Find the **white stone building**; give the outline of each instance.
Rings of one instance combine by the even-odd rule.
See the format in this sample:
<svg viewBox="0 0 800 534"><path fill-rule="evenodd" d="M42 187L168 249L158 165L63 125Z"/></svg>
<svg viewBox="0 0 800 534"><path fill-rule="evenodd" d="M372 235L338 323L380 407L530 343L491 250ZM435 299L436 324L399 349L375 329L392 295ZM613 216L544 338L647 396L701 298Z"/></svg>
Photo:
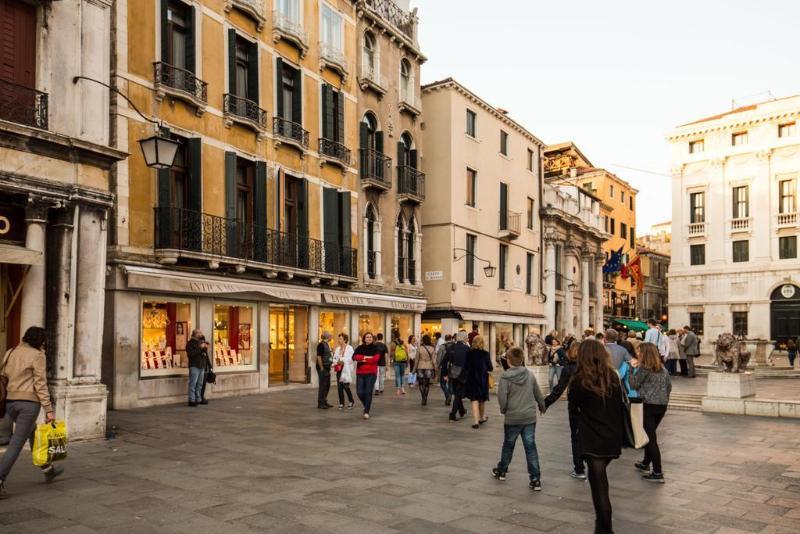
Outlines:
<svg viewBox="0 0 800 534"><path fill-rule="evenodd" d="M666 137L672 148L673 179L672 257L669 272L669 323L676 326L689 324L702 334L704 352L711 350L710 342L723 332L741 333L751 339L785 340L787 336L800 336L800 262L797 255L798 226L797 207L797 189L800 172L800 138L796 123L800 114L799 95L739 108L680 126Z"/></svg>

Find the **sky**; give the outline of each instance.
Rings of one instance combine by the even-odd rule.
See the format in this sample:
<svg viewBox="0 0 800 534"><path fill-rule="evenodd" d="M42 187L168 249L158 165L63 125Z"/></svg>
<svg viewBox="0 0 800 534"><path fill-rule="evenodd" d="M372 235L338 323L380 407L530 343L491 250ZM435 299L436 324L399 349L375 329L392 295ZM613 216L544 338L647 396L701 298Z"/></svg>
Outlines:
<svg viewBox="0 0 800 534"><path fill-rule="evenodd" d="M423 84L451 76L493 105L509 110L511 116L548 145L572 139L595 166L608 169L638 188L637 235L644 235L651 225L671 219L670 152L664 136L680 124L731 109L732 100L741 105L789 95L800 93L800 32L796 29L800 14L799 0L561 0L411 0L411 7L419 7L419 41L428 61L421 67Z"/></svg>

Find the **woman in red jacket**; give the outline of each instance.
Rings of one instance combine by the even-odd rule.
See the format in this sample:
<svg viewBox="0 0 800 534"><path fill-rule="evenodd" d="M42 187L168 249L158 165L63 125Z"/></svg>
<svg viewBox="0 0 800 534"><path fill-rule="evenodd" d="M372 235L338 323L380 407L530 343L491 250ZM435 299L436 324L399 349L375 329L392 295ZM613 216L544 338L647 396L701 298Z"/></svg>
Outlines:
<svg viewBox="0 0 800 534"><path fill-rule="evenodd" d="M368 419L372 401L374 387L377 377L378 369L377 364L380 357L378 348L374 342L374 338L371 332L366 332L362 338L362 344L357 347L354 352L353 359L356 363L357 367L356 374L357 374L356 383L357 395L364 407L363 419Z"/></svg>

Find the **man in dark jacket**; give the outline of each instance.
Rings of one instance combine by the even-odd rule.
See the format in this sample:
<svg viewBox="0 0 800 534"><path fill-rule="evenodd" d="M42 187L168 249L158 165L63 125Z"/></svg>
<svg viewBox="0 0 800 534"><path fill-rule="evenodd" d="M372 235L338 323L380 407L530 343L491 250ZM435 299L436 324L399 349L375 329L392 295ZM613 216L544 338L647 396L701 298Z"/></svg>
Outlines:
<svg viewBox="0 0 800 534"><path fill-rule="evenodd" d="M325 409L332 408L332 405L328 403L327 399L330 388L331 375L332 355L330 344L330 340L332 336L329 332L323 332L321 339L317 347L316 354L316 366L319 386L318 393L318 409Z"/></svg>
<svg viewBox="0 0 800 534"><path fill-rule="evenodd" d="M208 345L201 330L195 328L192 333L186 348L189 362L188 406L195 407L203 401L202 392L202 388L205 381L205 371L207 363L207 353Z"/></svg>
<svg viewBox="0 0 800 534"><path fill-rule="evenodd" d="M453 398L451 411L449 417L450 421L457 421L456 412L463 418L466 414L466 410L463 403L463 399L465 395L465 385L467 377L466 367L467 359L467 354L470 348L467 343L468 339L468 333L464 330L460 330L456 335L456 343L447 352L445 358L449 371L447 379L452 389Z"/></svg>
<svg viewBox="0 0 800 534"><path fill-rule="evenodd" d="M388 348L384 341L383 333L378 332L375 337L375 345L380 356L377 364L378 370L377 378L375 384L375 395L383 394L385 380L388 355Z"/></svg>
<svg viewBox="0 0 800 534"><path fill-rule="evenodd" d="M684 330L686 334L682 342L686 354L687 376L690 378L695 378L696 374L694 361L695 357L700 356L699 343L699 339L689 326L685 326Z"/></svg>
<svg viewBox="0 0 800 534"><path fill-rule="evenodd" d="M437 348L437 352L436 356L437 360L437 367L439 371L440 386L445 396L445 405L450 407L452 399L452 388L448 380L449 364L447 355L455 343L452 336L448 334L445 337L445 342Z"/></svg>

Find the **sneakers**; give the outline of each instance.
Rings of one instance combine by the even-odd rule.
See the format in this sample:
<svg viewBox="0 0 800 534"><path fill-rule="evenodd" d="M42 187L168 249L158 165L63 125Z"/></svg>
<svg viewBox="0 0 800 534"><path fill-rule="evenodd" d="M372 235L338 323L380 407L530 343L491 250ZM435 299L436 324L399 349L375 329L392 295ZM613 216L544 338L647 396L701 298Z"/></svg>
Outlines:
<svg viewBox="0 0 800 534"><path fill-rule="evenodd" d="M345 405L341 404L338 406L338 410L341 411L343 410L344 406Z"/></svg>
<svg viewBox="0 0 800 534"><path fill-rule="evenodd" d="M188 404L189 407L196 407L197 405L197 403L195 402L189 401Z"/></svg>
<svg viewBox="0 0 800 534"><path fill-rule="evenodd" d="M497 468L493 468L492 470L492 474L493 478L499 481L505 481L506 479L506 473L501 473Z"/></svg>
<svg viewBox="0 0 800 534"><path fill-rule="evenodd" d="M578 471L573 470L570 474L571 477L580 480L586 480L587 477L585 473L581 472L576 472Z"/></svg>
<svg viewBox="0 0 800 534"><path fill-rule="evenodd" d="M663 474L659 473L649 473L651 474L642 475L642 479L651 482L664 484L665 480Z"/></svg>
<svg viewBox="0 0 800 534"><path fill-rule="evenodd" d="M347 407L348 410L352 410L354 405L354 403L352 402L350 402Z"/></svg>
<svg viewBox="0 0 800 534"><path fill-rule="evenodd" d="M51 465L48 469L44 471L45 481L48 483L53 482L55 478L59 476L64 473L64 468L56 465Z"/></svg>
<svg viewBox="0 0 800 534"><path fill-rule="evenodd" d="M535 480L531 480L529 484L529 488L534 491L541 491L541 482L537 479Z"/></svg>
<svg viewBox="0 0 800 534"><path fill-rule="evenodd" d="M364 413L363 415L363 419L366 420L367 420L371 417L370 416L368 413Z"/></svg>
<svg viewBox="0 0 800 534"><path fill-rule="evenodd" d="M650 471L650 467L649 465L644 463L645 462L636 462L634 465L636 469L640 471L649 473Z"/></svg>

